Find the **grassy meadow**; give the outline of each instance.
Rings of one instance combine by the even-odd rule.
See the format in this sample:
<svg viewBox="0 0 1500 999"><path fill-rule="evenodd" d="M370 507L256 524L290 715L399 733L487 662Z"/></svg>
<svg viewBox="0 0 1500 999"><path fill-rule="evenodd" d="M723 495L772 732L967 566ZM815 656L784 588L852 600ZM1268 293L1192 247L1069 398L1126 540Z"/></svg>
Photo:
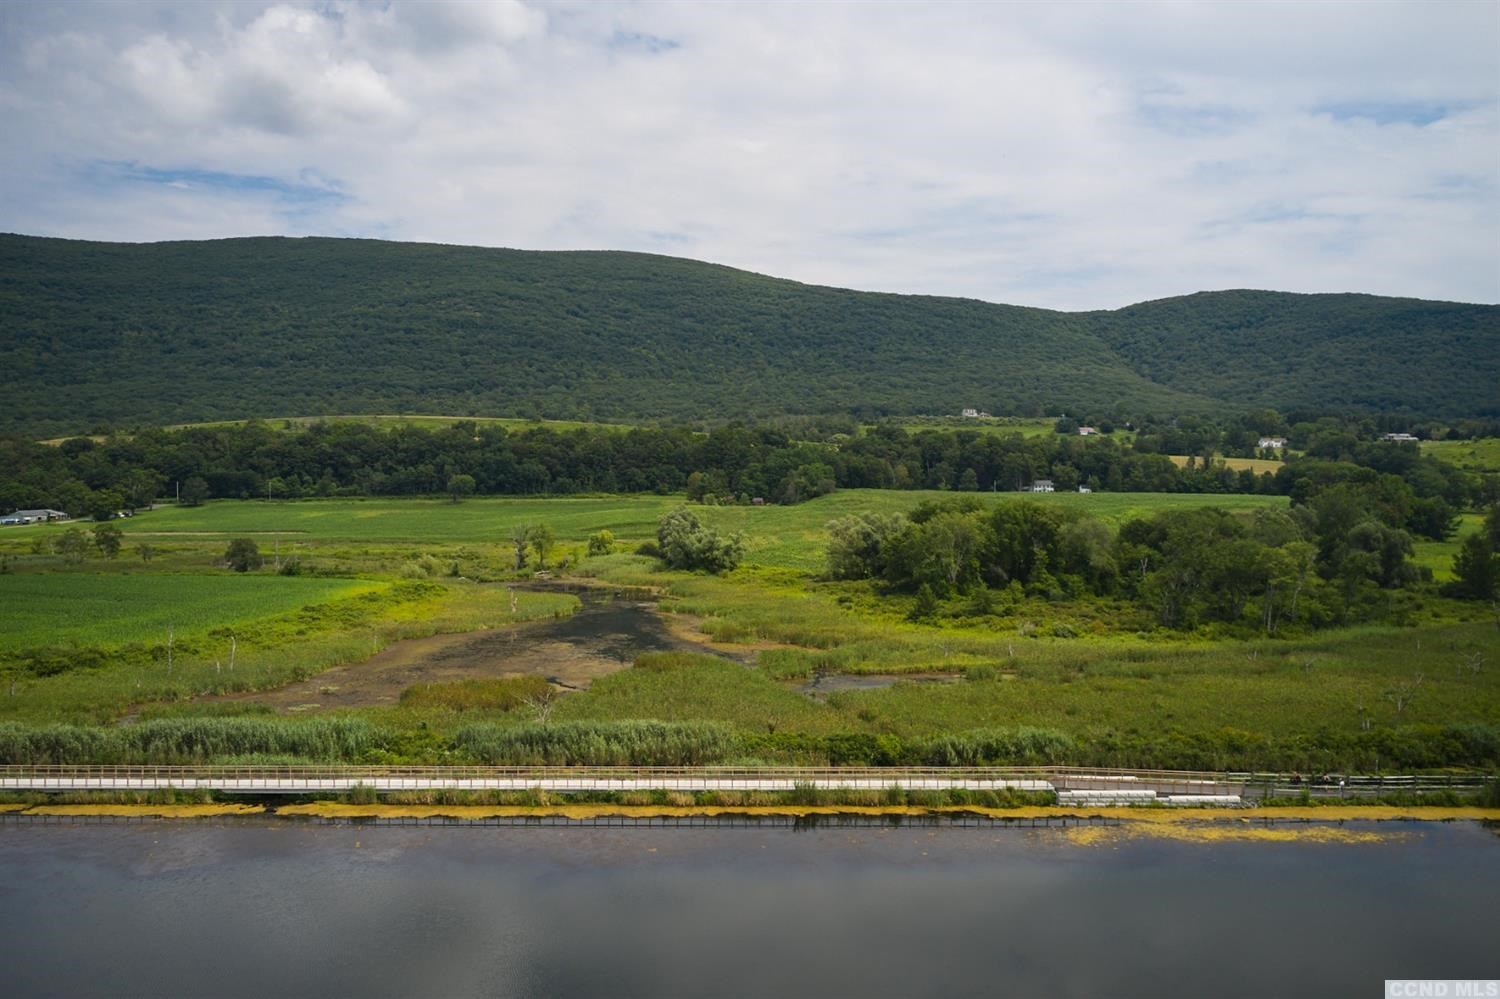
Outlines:
<svg viewBox="0 0 1500 999"><path fill-rule="evenodd" d="M420 414L372 414L360 415L285 417L266 418L259 421L274 430L294 430L321 423L356 423L384 430L413 427L429 430L444 430L457 422L466 421L481 426L501 427L513 431L520 430L547 429L560 432L582 429L595 430L629 430L633 424L602 423L570 420L538 420L503 417L470 417ZM171 425L170 430L240 426L253 422L247 418ZM59 437L43 441L48 444L61 444L68 437ZM95 441L104 439L96 435L90 435Z"/></svg>
<svg viewBox="0 0 1500 999"><path fill-rule="evenodd" d="M1465 470L1482 473L1500 473L1500 438L1480 438L1472 440L1423 441L1420 445L1423 454L1431 455Z"/></svg>
<svg viewBox="0 0 1500 999"><path fill-rule="evenodd" d="M184 575L136 572L129 574L13 574L0 576L0 605L5 606L5 623L0 628L0 652L47 645L121 645L134 642L165 640L168 630L185 639L237 621L265 618L310 605L381 589L381 584L359 580L296 578L229 573Z"/></svg>
<svg viewBox="0 0 1500 999"><path fill-rule="evenodd" d="M1040 732L1088 765L1199 765L1332 759L1301 754L1306 745L1337 745L1367 766L1422 759L1401 737L1447 746L1433 733L1500 720L1500 624L1490 608L1436 599L1410 609L1404 627L1361 627L1266 641L1163 632L1137 606L1115 600L950 602L935 620L911 621L909 596L883 594L870 582L821 582L827 522L854 512L899 512L947 493L846 490L793 507L695 507L704 521L747 540L743 566L724 577L665 571L633 550L682 498L656 495L560 499L225 501L194 508L163 507L119 523L126 536L120 557L70 565L34 550L34 541L67 528L52 524L0 530L0 596L12 610L0 624L0 664L11 684L0 693L0 721L101 723L132 715L185 717L266 712L254 703L208 701L204 696L268 689L362 660L404 638L566 614L578 601L567 593L518 590L492 584L516 579L508 536L515 525L546 523L558 538L551 565L569 560L564 575L655 589L675 631L752 663L702 656L656 659L598 679L588 691L563 694L549 710L552 725L614 727L646 721L717 724L738 735L733 758L829 760L889 759L928 759L934 742L976 732ZM517 700L471 682L356 711L387 734L358 753L368 760L468 761L461 733L476 724L509 731L547 720ZM1240 513L1286 504L1285 497L1094 493L1027 497L1118 521L1160 510L1215 505ZM228 538L253 537L266 554L300 558L303 575L234 574L218 566ZM825 675L877 678L880 686L807 695L802 686ZM1419 545L1418 559L1441 578L1457 542ZM617 537L615 554L584 558L583 541L603 528ZM1018 498L1013 494L980 494L986 503ZM170 660L164 644L168 624L176 637Z"/></svg>
<svg viewBox="0 0 1500 999"><path fill-rule="evenodd" d="M887 422L903 427L913 433L925 429L966 430L992 436L1006 436L1017 434L1030 438L1055 433L1056 420L1044 418L1006 417L990 417L968 418L957 416L927 416L921 417L892 418ZM866 424L865 429L872 429L875 424Z"/></svg>

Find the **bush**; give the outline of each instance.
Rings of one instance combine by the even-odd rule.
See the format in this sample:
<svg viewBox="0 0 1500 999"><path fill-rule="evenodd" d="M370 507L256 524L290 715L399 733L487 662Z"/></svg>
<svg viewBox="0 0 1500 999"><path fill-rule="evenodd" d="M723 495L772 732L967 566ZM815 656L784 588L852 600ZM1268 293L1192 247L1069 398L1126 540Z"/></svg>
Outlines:
<svg viewBox="0 0 1500 999"><path fill-rule="evenodd" d="M737 534L726 538L703 525L691 510L680 508L660 518L656 540L663 559L669 568L714 573L730 572L737 567L743 556L743 539Z"/></svg>
<svg viewBox="0 0 1500 999"><path fill-rule="evenodd" d="M226 565L231 569L237 572L247 572L253 569L257 569L264 563L257 545L252 539L241 538L232 540L225 551L224 560Z"/></svg>
<svg viewBox="0 0 1500 999"><path fill-rule="evenodd" d="M349 792L347 798L350 803L366 805L378 803L379 797L376 789L372 786L364 784L356 784Z"/></svg>

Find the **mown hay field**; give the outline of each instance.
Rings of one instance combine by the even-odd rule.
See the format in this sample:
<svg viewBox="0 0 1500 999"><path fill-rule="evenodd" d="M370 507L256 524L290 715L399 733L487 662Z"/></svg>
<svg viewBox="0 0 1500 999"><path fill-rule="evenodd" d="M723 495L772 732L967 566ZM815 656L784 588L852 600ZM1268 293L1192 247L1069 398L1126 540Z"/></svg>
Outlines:
<svg viewBox="0 0 1500 999"><path fill-rule="evenodd" d="M1236 471L1251 470L1258 475L1268 473L1273 474L1283 466L1283 461L1266 459L1216 456L1214 461L1225 465L1229 470ZM1196 458L1183 455L1170 455L1172 462L1179 467L1186 467L1190 461L1197 462Z"/></svg>

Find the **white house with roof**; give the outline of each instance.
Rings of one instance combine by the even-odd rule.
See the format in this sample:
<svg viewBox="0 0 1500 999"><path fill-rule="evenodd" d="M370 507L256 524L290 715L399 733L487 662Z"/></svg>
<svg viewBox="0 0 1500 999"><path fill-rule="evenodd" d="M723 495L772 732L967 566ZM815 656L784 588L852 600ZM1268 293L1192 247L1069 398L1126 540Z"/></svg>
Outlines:
<svg viewBox="0 0 1500 999"><path fill-rule="evenodd" d="M1278 450L1285 449L1287 445L1287 439L1284 437L1261 437L1257 445L1258 449L1273 449Z"/></svg>
<svg viewBox="0 0 1500 999"><path fill-rule="evenodd" d="M1031 485L1029 491L1033 493L1053 493L1055 490L1055 485L1053 481L1049 479L1036 479Z"/></svg>

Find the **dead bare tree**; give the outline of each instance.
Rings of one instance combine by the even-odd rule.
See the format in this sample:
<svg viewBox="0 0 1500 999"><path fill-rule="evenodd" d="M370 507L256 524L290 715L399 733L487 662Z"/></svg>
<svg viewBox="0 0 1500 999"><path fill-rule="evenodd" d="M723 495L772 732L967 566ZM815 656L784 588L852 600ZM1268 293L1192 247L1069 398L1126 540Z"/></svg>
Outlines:
<svg viewBox="0 0 1500 999"><path fill-rule="evenodd" d="M550 686L544 690L525 698L525 702L533 711L538 723L544 725L548 723L552 712L556 704L556 691Z"/></svg>
<svg viewBox="0 0 1500 999"><path fill-rule="evenodd" d="M1460 675L1465 668L1473 675L1478 675L1481 671L1486 658L1482 652L1474 652L1467 655L1462 661L1460 665Z"/></svg>
<svg viewBox="0 0 1500 999"><path fill-rule="evenodd" d="M1402 713L1414 700L1418 689L1425 679L1424 674L1417 672L1408 680L1402 681L1386 691L1384 696L1392 702L1398 715Z"/></svg>

